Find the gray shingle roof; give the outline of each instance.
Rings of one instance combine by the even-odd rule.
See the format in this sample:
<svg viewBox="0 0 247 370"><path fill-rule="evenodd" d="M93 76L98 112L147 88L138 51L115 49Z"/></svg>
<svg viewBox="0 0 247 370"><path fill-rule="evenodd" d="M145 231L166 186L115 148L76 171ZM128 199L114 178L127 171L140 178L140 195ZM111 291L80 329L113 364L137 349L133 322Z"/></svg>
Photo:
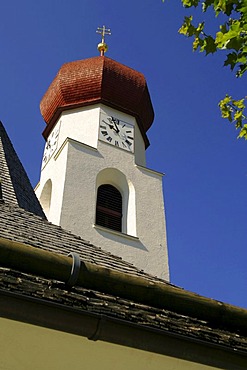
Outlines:
<svg viewBox="0 0 247 370"><path fill-rule="evenodd" d="M139 326L146 329L154 329L175 335L180 335L189 338L205 342L211 345L216 344L235 351L247 351L247 338L236 333L212 327L207 321L179 314L170 310L153 307L147 305L111 295L77 286L70 290L66 290L64 284L56 281L52 281L39 277L34 276L5 268L0 268L0 290L4 289L10 292L21 294L27 297L31 297L44 300L48 303L57 303L66 307L72 307L78 311L101 315L122 320Z"/></svg>
<svg viewBox="0 0 247 370"><path fill-rule="evenodd" d="M30 182L26 173L18 157L8 136L2 123L0 121L0 177L2 190L2 194L3 200L7 203L14 205L14 204L26 210L45 218L45 216L43 212L40 204L34 192Z"/></svg>
<svg viewBox="0 0 247 370"><path fill-rule="evenodd" d="M123 272L133 274L137 276L145 276L149 279L160 281L159 279L145 273L141 271L129 263L124 261L120 258L95 246L79 237L63 229L59 226L53 224L42 218L24 210L17 206L13 206L4 203L0 203L0 237L31 245L35 247L50 251L56 253L67 255L71 252L75 252L79 254L82 260L86 262L90 262L96 264Z"/></svg>
<svg viewBox="0 0 247 370"><path fill-rule="evenodd" d="M145 328L151 328L200 340L210 343L220 344L226 347L247 351L247 338L236 333L221 329L213 328L209 322L177 313L169 310L153 307L116 296L76 286L68 292L64 283L48 280L44 278L0 267L0 290L21 294L28 297L32 297L44 300L48 302L56 302L65 306L72 307L80 310L116 318L140 325ZM149 281L157 282L161 280L139 270L134 266L111 254L74 235L58 226L52 224L42 218L24 210L17 206L13 206L0 202L0 237L28 244L38 248L66 255L70 252L77 252L82 260L122 272L143 277Z"/></svg>

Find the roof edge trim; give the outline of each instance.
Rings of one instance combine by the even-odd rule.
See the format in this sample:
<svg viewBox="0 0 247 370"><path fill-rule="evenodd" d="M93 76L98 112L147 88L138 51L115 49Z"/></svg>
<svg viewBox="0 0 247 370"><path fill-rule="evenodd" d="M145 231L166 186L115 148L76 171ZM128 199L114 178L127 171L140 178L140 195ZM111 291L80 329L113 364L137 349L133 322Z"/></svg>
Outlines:
<svg viewBox="0 0 247 370"><path fill-rule="evenodd" d="M151 306L171 310L181 314L208 321L214 326L220 328L236 333L247 334L247 310L228 304L201 296L197 294L182 289L165 282L151 282L144 278L135 276L100 266L87 262L82 262L79 274L77 285L90 289L93 289L118 296ZM9 240L5 238L0 238L0 259L2 262L2 266L15 269L19 271L41 276L48 279L54 279L65 283L69 277L73 262L71 258L58 254L36 248L22 243Z"/></svg>

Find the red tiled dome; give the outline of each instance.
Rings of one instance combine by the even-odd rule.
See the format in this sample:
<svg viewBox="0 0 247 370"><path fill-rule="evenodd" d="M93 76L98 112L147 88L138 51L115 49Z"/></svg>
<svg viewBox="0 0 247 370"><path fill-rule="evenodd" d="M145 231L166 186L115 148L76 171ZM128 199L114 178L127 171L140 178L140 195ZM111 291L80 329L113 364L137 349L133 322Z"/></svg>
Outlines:
<svg viewBox="0 0 247 370"><path fill-rule="evenodd" d="M57 119L63 110L99 103L105 104L136 117L138 123L147 145L149 144L146 136L146 132L150 127L153 121L154 115L153 109L145 78L142 74L130 68L104 56L100 56L93 58L71 62L63 65L42 99L40 106L41 112L47 126L43 134L47 137Z"/></svg>

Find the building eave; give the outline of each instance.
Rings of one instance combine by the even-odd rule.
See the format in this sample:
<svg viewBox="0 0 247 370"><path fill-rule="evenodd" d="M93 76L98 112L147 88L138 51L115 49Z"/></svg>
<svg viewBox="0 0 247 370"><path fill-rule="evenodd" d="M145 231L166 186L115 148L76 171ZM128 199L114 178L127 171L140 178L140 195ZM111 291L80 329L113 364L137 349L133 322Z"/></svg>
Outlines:
<svg viewBox="0 0 247 370"><path fill-rule="evenodd" d="M206 321L213 327L247 336L247 310L228 304L201 296L192 292L187 291L160 280L149 281L145 276L135 276L128 274L106 267L93 264L89 262L81 261L77 273L77 278L74 282L74 285L81 287L98 291L135 302L156 308L169 310L180 314ZM72 258L59 254L36 248L32 246L9 240L5 238L0 238L0 260L3 267L10 268L22 272L58 281L65 283L64 289L67 288L71 272L74 268L74 262Z"/></svg>
<svg viewBox="0 0 247 370"><path fill-rule="evenodd" d="M229 370L245 369L247 352L228 346L208 342L191 337L154 328L113 317L103 314L89 312L85 310L73 307L69 307L51 300L40 299L22 294L13 292L6 292L0 288L0 316L4 318L61 331L85 337L93 341L98 340L147 351L206 365L222 368L226 362Z"/></svg>

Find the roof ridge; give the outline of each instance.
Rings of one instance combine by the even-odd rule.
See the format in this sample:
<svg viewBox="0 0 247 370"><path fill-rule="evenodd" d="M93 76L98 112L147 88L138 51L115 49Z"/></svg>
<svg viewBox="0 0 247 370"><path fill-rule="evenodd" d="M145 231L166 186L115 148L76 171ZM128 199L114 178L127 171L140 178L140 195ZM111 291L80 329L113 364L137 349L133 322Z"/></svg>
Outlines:
<svg viewBox="0 0 247 370"><path fill-rule="evenodd" d="M42 208L35 194L29 179L25 170L17 154L5 129L1 121L0 122L0 176L2 192L3 201L13 205L17 205L22 208L35 214L45 218Z"/></svg>

